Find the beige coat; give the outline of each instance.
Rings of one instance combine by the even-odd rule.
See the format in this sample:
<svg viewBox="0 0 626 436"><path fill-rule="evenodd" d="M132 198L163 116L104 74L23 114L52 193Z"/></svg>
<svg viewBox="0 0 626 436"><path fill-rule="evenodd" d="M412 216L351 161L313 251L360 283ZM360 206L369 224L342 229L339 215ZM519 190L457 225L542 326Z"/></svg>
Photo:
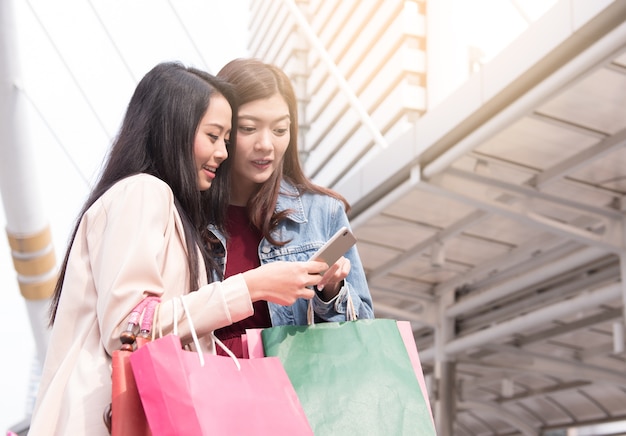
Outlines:
<svg viewBox="0 0 626 436"><path fill-rule="evenodd" d="M240 274L219 283L207 284L206 274L202 277L199 291L187 294L189 272L186 265L186 256L181 219L174 205L172 191L165 183L154 177L143 174L120 181L105 193L84 215L72 246L56 320L52 331L29 435L90 436L108 435L102 417L105 406L111 402L111 353L120 347L119 335L126 327L128 315L147 292L161 297L157 320L164 334L171 332L173 315L172 304L183 293L199 336L204 336L214 330L250 316L254 312L246 284ZM179 334L184 344L192 342L186 322L179 322ZM213 343L209 336L201 339L206 352L213 352Z"/></svg>

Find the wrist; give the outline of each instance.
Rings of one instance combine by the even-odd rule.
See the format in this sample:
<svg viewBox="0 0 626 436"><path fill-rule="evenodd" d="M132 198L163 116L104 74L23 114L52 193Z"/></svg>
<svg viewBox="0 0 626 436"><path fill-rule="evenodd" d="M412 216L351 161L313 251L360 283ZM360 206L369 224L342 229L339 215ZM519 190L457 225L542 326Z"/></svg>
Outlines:
<svg viewBox="0 0 626 436"><path fill-rule="evenodd" d="M339 282L325 284L322 290L318 290L317 286L314 286L314 289L318 296L320 298L324 301L329 301L335 297L339 292L344 285L344 279Z"/></svg>
<svg viewBox="0 0 626 436"><path fill-rule="evenodd" d="M264 299L263 291L259 288L258 283L258 275L255 268L244 272L242 274L247 286L251 301L254 302Z"/></svg>

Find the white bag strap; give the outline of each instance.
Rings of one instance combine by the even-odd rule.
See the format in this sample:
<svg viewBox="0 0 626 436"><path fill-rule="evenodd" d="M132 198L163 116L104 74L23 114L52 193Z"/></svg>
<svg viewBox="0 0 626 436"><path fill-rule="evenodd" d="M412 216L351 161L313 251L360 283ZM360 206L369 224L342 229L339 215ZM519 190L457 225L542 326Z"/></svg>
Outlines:
<svg viewBox="0 0 626 436"><path fill-rule="evenodd" d="M308 299L307 312L307 324L309 325L313 325L314 323L314 312L313 308L312 299L310 299L309 301Z"/></svg>
<svg viewBox="0 0 626 436"><path fill-rule="evenodd" d="M232 358L236 365L239 371L240 369L241 371L241 366L239 362L239 360L229 348L220 340L215 336L214 332L211 332L214 341Z"/></svg>
<svg viewBox="0 0 626 436"><path fill-rule="evenodd" d="M349 291L347 292L346 315L346 321L352 321L357 320L357 316L355 307L353 301L352 297ZM307 307L307 325L314 325L314 312L313 308L312 299L309 299Z"/></svg>
<svg viewBox="0 0 626 436"><path fill-rule="evenodd" d="M184 298L181 295L179 298L183 307L184 312L186 316L190 330L197 352L199 356L200 364L203 367L205 363L204 356L201 349L199 341L188 307ZM229 355L236 365L239 371L241 370L241 366L238 359L231 350L226 347L215 335L212 330L211 335L214 341ZM176 330L174 334L177 334L177 327ZM175 326L178 324L175 322ZM176 304L173 305L176 307Z"/></svg>
<svg viewBox="0 0 626 436"><path fill-rule="evenodd" d="M354 321L358 319L355 307L353 301L352 297L349 291L348 292L347 303L346 316L348 321Z"/></svg>
<svg viewBox="0 0 626 436"><path fill-rule="evenodd" d="M199 356L200 364L203 367L205 363L204 356L201 349L198 337L189 312L188 307L182 295L179 298L183 307L188 323L193 340L196 347L197 352ZM173 334L177 334L177 330L176 332ZM174 324L177 325L177 322Z"/></svg>
<svg viewBox="0 0 626 436"><path fill-rule="evenodd" d="M158 325L159 337L162 337L162 328L160 324L159 315L160 307L160 303L155 306L153 318L153 327L151 331L151 339L153 342L156 338L156 334L157 328L156 328Z"/></svg>
<svg viewBox="0 0 626 436"><path fill-rule="evenodd" d="M173 329L172 331L174 335L178 336L178 322L177 303L178 299L174 299L172 300L173 310ZM182 303L182 295L180 298Z"/></svg>

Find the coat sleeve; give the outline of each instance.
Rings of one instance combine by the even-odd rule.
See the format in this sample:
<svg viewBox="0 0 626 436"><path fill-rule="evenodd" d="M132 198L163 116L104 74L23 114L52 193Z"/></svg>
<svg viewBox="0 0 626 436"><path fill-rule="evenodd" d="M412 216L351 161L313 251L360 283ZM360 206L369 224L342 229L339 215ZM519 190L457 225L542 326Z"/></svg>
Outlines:
<svg viewBox="0 0 626 436"><path fill-rule="evenodd" d="M160 328L167 335L172 329L171 302L181 295L187 294L189 273L184 255L172 256L172 240L177 241L180 248L185 244L174 234L178 215L175 209L172 192L167 185L155 178L145 176L131 182L117 184L99 200L93 214L89 213L83 218L94 221L85 227L89 229L87 237L94 282L98 293L97 304L97 315L103 343L109 354L119 347L119 334L126 326L128 316L132 310L147 294L156 295L162 299L159 312ZM198 335L204 335L214 329L231 323L252 313L252 305L244 279L237 276L228 282L211 284L200 287L199 291L186 295ZM171 262L179 263L180 275L174 286L171 281L165 283L163 275L163 264ZM181 338L184 342L190 340L186 323L181 323Z"/></svg>

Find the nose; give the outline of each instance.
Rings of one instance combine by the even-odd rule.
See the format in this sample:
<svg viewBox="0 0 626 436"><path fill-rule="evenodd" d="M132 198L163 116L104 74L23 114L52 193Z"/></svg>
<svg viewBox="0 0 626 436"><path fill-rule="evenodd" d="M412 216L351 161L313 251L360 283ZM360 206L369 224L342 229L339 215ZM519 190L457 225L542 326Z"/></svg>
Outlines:
<svg viewBox="0 0 626 436"><path fill-rule="evenodd" d="M273 148L273 137L272 133L270 129L263 129L259 131L259 134L255 143L255 149L260 150L265 150Z"/></svg>
<svg viewBox="0 0 626 436"><path fill-rule="evenodd" d="M222 162L228 158L228 153L225 139L222 139L216 142L216 148L214 152L214 158L218 164Z"/></svg>

